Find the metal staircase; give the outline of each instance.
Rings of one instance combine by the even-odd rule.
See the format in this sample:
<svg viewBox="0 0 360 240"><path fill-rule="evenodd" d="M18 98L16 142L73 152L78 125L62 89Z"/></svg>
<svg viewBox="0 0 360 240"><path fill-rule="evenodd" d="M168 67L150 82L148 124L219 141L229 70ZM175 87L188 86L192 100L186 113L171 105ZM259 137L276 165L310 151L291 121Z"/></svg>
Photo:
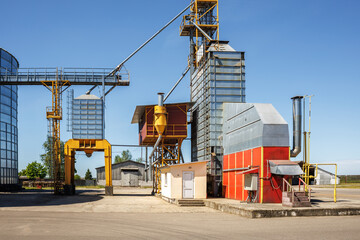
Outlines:
<svg viewBox="0 0 360 240"><path fill-rule="evenodd" d="M300 178L299 179L299 186L298 190L293 187L288 181L283 178L283 183L282 202L282 206L291 207L311 207L311 190L309 186Z"/></svg>

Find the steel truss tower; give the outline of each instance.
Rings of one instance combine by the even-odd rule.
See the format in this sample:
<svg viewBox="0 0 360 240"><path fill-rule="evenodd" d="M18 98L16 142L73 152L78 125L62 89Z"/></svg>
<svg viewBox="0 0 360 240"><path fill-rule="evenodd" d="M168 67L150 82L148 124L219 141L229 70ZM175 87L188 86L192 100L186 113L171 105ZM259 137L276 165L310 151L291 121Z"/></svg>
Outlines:
<svg viewBox="0 0 360 240"><path fill-rule="evenodd" d="M184 15L180 30L180 35L190 37L190 53L189 58L191 95L190 100L194 104L190 111L191 113L191 161L209 161L208 168L208 196L221 196L222 192L222 170L223 148L222 138L223 128L223 102L245 102L245 57L244 52L237 51L230 46L227 41L219 41L219 15L218 0L193 0L189 15Z"/></svg>
<svg viewBox="0 0 360 240"><path fill-rule="evenodd" d="M61 194L63 187L63 173L61 170L61 152L60 129L60 122L62 119L62 94L70 85L69 81L62 79L62 73L56 72L56 77L54 80L44 81L40 81L52 94L52 106L46 108L46 116L49 122L49 138L51 142L51 155L52 171L54 182L54 194Z"/></svg>
<svg viewBox="0 0 360 240"><path fill-rule="evenodd" d="M190 9L190 14L183 16L183 20L180 27L180 36L189 36L190 40L190 50L189 63L191 70L191 76L195 69L199 67L203 61L204 54L210 46L212 42L218 43L219 39L219 19L218 0L192 0L192 5Z"/></svg>

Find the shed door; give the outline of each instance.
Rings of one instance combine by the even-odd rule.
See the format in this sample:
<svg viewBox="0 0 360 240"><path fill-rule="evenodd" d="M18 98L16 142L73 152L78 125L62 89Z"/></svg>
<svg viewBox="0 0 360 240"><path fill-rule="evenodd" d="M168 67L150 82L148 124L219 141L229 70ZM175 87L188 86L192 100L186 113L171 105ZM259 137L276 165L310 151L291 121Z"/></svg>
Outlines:
<svg viewBox="0 0 360 240"><path fill-rule="evenodd" d="M137 187L139 185L138 176L138 171L132 171L127 170L123 171L123 186Z"/></svg>
<svg viewBox="0 0 360 240"><path fill-rule="evenodd" d="M184 171L183 174L183 198L186 199L193 199L194 197L194 173L191 171Z"/></svg>
<svg viewBox="0 0 360 240"><path fill-rule="evenodd" d="M137 172L132 172L130 176L130 186L133 187L138 187L139 185L138 172L136 171Z"/></svg>

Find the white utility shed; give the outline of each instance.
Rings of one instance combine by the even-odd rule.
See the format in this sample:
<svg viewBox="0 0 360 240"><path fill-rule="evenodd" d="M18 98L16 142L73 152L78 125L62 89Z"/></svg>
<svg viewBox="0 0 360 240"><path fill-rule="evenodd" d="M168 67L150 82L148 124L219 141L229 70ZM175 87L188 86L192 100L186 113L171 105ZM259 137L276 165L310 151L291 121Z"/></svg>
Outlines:
<svg viewBox="0 0 360 240"><path fill-rule="evenodd" d="M207 161L202 161L200 162L194 162L172 165L167 166L161 168L161 195L169 200L180 199L206 199L207 173Z"/></svg>

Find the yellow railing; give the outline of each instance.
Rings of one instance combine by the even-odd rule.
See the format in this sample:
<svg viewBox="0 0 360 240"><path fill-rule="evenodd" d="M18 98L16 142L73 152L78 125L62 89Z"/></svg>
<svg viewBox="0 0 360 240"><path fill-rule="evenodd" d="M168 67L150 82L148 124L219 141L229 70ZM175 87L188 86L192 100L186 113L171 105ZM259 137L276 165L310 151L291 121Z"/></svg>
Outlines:
<svg viewBox="0 0 360 240"><path fill-rule="evenodd" d="M311 165L315 165L316 167L315 176L303 176L309 178L314 178L314 179L318 177L318 165L332 166L333 164L335 167L335 172L334 189L334 203L336 203L337 199L337 189L336 191L337 183L337 164L335 163L321 163L317 164L308 164L307 167L307 172L309 172L309 170L311 166Z"/></svg>

